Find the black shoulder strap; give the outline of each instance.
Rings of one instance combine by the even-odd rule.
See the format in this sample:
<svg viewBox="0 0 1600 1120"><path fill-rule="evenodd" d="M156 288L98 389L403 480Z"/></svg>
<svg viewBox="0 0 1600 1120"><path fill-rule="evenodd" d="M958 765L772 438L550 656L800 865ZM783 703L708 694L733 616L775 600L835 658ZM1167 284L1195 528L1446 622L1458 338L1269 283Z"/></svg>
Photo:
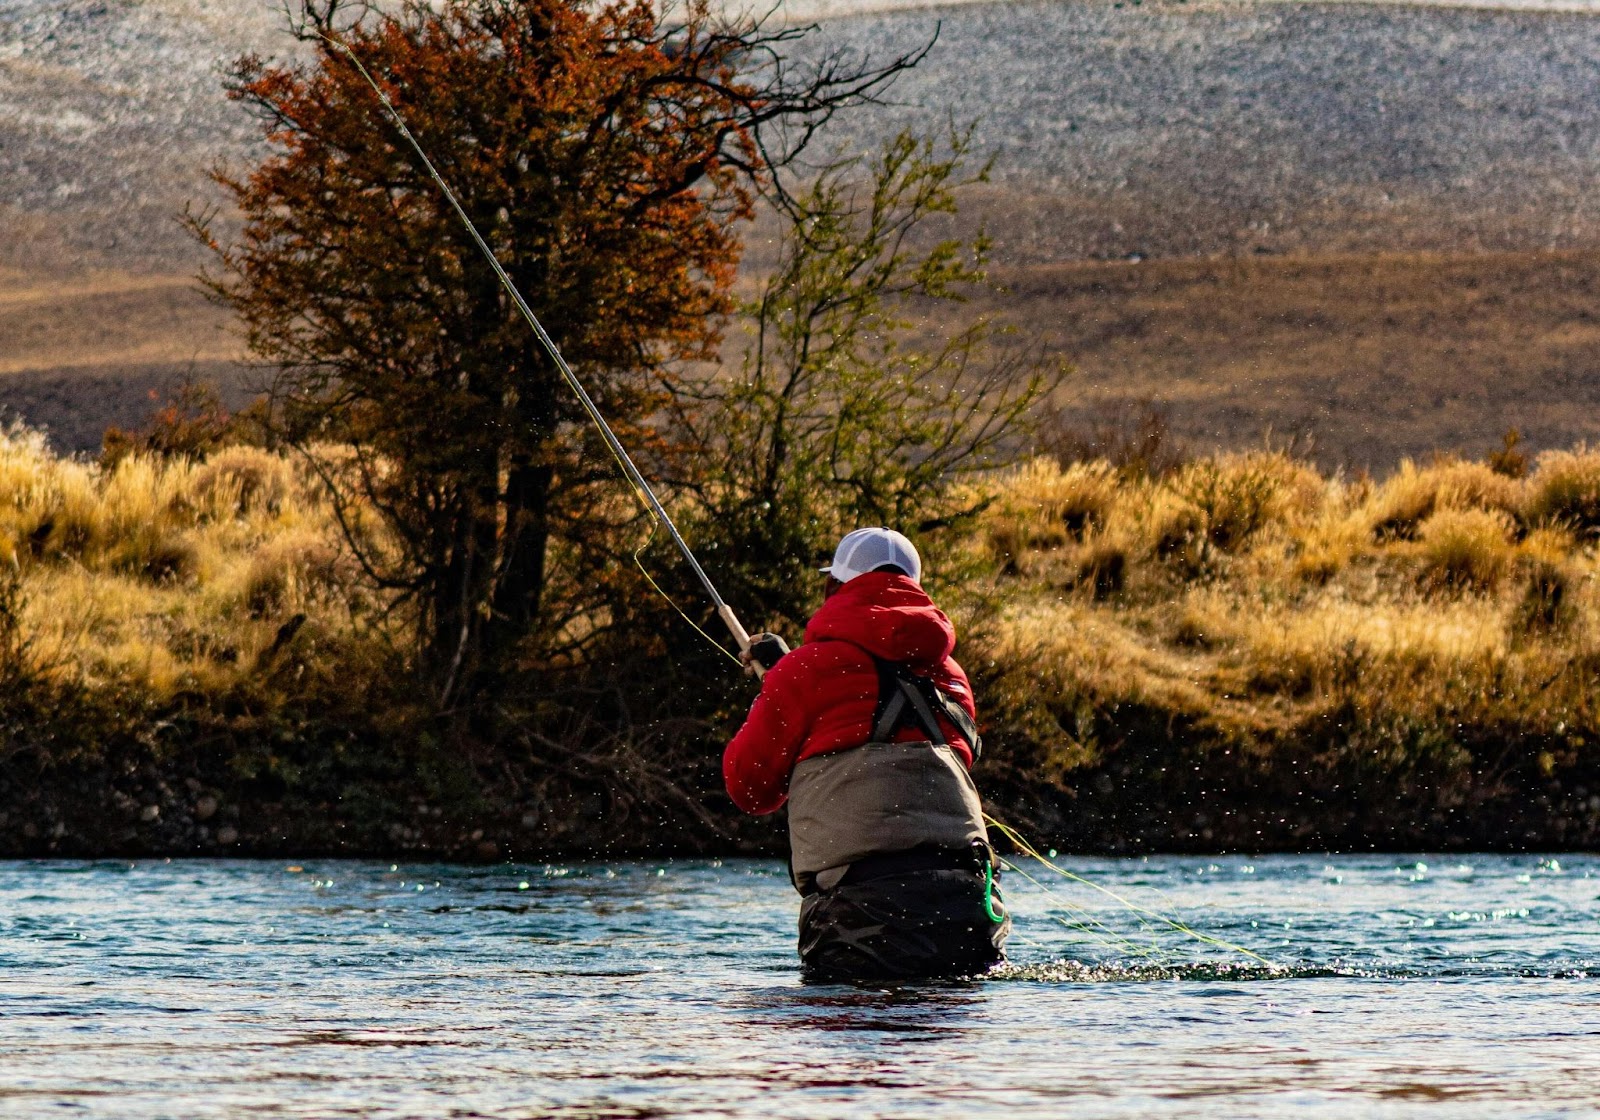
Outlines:
<svg viewBox="0 0 1600 1120"><path fill-rule="evenodd" d="M873 656L879 679L879 695L873 721L872 742L889 742L896 732L907 726L915 726L928 735L935 745L949 745L936 714L941 714L957 729L972 749L974 763L981 754L982 744L975 722L955 700L927 679L912 673L904 663L886 661Z"/></svg>

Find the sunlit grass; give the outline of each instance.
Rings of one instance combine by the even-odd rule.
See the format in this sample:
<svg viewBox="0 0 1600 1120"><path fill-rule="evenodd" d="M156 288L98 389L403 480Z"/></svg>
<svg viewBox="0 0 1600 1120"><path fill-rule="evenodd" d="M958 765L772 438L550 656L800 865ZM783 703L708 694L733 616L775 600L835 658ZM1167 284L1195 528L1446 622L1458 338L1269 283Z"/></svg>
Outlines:
<svg viewBox="0 0 1600 1120"><path fill-rule="evenodd" d="M1435 725L1453 735L1467 723L1586 734L1593 715L1585 692L1600 626L1594 527L1600 524L1600 454L1581 449L1545 454L1525 480L1496 473L1485 464L1452 459L1403 466L1383 483L1323 476L1306 464L1271 452L1204 458L1163 479L1117 478L1106 464L1031 463L1005 477L979 535L1005 563L992 591L1004 607L996 641L1018 695L1058 696L1111 713L1142 704L1258 741L1312 726L1336 709ZM1096 489L1091 531L1050 530L1045 522L1069 507L1061 494L1082 492L1085 479L1110 479L1110 492ZM1098 577L1114 553L1117 578Z"/></svg>
<svg viewBox="0 0 1600 1120"><path fill-rule="evenodd" d="M986 604L980 647L996 668L995 686L1060 734L1056 764L1067 769L1093 760L1094 734L1134 706L1235 741L1283 741L1341 711L1448 730L1476 724L1588 734L1600 648L1595 531L1600 525L1600 454L1583 449L1545 454L1527 478L1511 478L1469 461L1405 464L1385 482L1322 475L1306 463L1269 451L1197 459L1163 478L1125 475L1106 463L1059 464L1042 458L987 481L991 499L975 523L931 558L976 573L972 602ZM303 668L346 683L407 644L402 615L385 615L358 576L318 482L283 456L251 447L229 447L202 463L131 455L111 467L53 455L35 435L16 430L0 439L0 560L20 574L20 623L32 675L163 703L249 694L264 703L289 702L296 684L264 685L287 642Z"/></svg>
<svg viewBox="0 0 1600 1120"><path fill-rule="evenodd" d="M340 537L319 488L281 456L251 447L230 447L203 463L135 455L110 466L56 456L32 433L15 430L0 439L0 560L20 571L20 617L31 673L96 686L132 687L157 704L186 692L215 697L259 676L260 660L292 618L303 642L320 642L348 657L359 642L354 624L365 599L340 546Z"/></svg>

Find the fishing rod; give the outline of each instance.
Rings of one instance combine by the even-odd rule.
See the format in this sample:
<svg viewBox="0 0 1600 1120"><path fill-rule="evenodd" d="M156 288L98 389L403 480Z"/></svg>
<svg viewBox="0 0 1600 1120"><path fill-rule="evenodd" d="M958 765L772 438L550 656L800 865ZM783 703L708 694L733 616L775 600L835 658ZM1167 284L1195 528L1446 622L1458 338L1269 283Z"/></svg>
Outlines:
<svg viewBox="0 0 1600 1120"><path fill-rule="evenodd" d="M583 385L483 237L444 178L440 174L388 96L349 46L332 35L322 33L323 40L347 57L377 97L389 118L416 154L495 273L499 281L603 437L629 482L633 485L658 523L665 529L711 599L717 614L744 653L752 652L752 639L729 604L724 600L651 487ZM769 667L767 642L757 642L750 667L759 679Z"/></svg>

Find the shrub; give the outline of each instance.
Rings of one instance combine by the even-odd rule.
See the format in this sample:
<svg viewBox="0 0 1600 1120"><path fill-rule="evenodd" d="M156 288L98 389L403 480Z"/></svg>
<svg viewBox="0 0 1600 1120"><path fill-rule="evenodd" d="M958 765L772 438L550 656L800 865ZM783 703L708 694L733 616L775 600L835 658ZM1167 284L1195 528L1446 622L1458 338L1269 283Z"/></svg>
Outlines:
<svg viewBox="0 0 1600 1120"><path fill-rule="evenodd" d="M1118 490L1118 478L1108 462L1075 463L1064 469L1049 459L1037 458L1022 465L1010 479L996 520L1005 524L1025 548L1056 548L1072 539L1082 540L1092 530L1103 527Z"/></svg>
<svg viewBox="0 0 1600 1120"><path fill-rule="evenodd" d="M241 516L257 511L273 514L278 513L291 489L291 471L282 457L258 448L239 445L220 449L195 470L189 490L198 508L217 518Z"/></svg>
<svg viewBox="0 0 1600 1120"><path fill-rule="evenodd" d="M1201 511L1165 486L1147 491L1143 516L1149 547L1158 559L1175 563L1188 574L1196 574L1204 568L1209 556L1209 545L1205 533L1205 521Z"/></svg>
<svg viewBox="0 0 1600 1120"><path fill-rule="evenodd" d="M1496 586L1508 567L1513 552L1508 541L1512 530L1511 521L1503 512L1478 509L1442 509L1423 522L1419 530L1421 541L1419 553L1422 563L1421 579L1425 586L1450 589L1489 590Z"/></svg>
<svg viewBox="0 0 1600 1120"><path fill-rule="evenodd" d="M1582 445L1570 451L1548 451L1539 456L1534 474L1528 481L1529 493L1524 515L1531 524L1562 524L1578 532L1593 533L1600 529L1600 451Z"/></svg>
<svg viewBox="0 0 1600 1120"><path fill-rule="evenodd" d="M1204 650L1212 648L1216 643L1217 636L1209 618L1193 611L1184 611L1174 625L1170 640L1173 645L1185 648Z"/></svg>
<svg viewBox="0 0 1600 1120"><path fill-rule="evenodd" d="M1119 540L1100 538L1088 544L1079 558L1072 585L1089 589L1094 599L1103 600L1120 593L1125 588L1129 561L1129 553L1125 543Z"/></svg>
<svg viewBox="0 0 1600 1120"><path fill-rule="evenodd" d="M1572 592L1572 580L1566 565L1539 557L1529 562L1527 585L1513 615L1513 631L1523 636L1554 632L1566 628L1576 616Z"/></svg>
<svg viewBox="0 0 1600 1120"><path fill-rule="evenodd" d="M203 381L185 380L167 401L151 413L142 426L131 431L112 426L103 433L100 464L110 470L130 456L197 460L240 437L244 427L226 409L215 386Z"/></svg>
<svg viewBox="0 0 1600 1120"><path fill-rule="evenodd" d="M192 581L199 573L199 550L192 540L182 536L157 536L145 545L138 557L139 563L138 574L157 583L180 583Z"/></svg>
<svg viewBox="0 0 1600 1120"><path fill-rule="evenodd" d="M69 557L94 570L119 571L162 583L192 579L198 570L199 550L185 535L194 522L179 500L191 468L186 460L161 460L147 454L129 454L108 469L73 463L63 477L62 500L55 513L56 525L47 552Z"/></svg>
<svg viewBox="0 0 1600 1120"><path fill-rule="evenodd" d="M1260 530L1273 521L1296 522L1318 503L1325 488L1313 468L1278 452L1259 452L1243 455L1224 455L1191 463L1169 482L1170 489L1198 514L1198 529L1208 545L1223 552L1240 552ZM1162 538L1171 546L1171 533L1181 528L1182 518L1174 518Z"/></svg>
<svg viewBox="0 0 1600 1120"><path fill-rule="evenodd" d="M1517 636L1529 637L1565 629L1576 618L1575 591L1578 580L1571 568L1570 556L1575 543L1570 534L1560 529L1542 528L1532 531L1523 543L1522 562L1527 581L1511 619L1512 632Z"/></svg>
<svg viewBox="0 0 1600 1120"><path fill-rule="evenodd" d="M1527 475L1529 464L1527 456L1521 449L1522 436L1519 429L1511 427L1504 433L1502 447L1491 451L1486 458L1487 465L1495 472L1514 479L1521 479Z"/></svg>
<svg viewBox="0 0 1600 1120"><path fill-rule="evenodd" d="M1497 472L1484 463L1445 458L1419 469L1410 459L1402 461L1399 471L1376 491L1368 507L1373 539L1379 540L1416 540L1421 525L1439 509L1472 509L1498 511L1515 518L1521 514L1522 490L1517 481Z"/></svg>
<svg viewBox="0 0 1600 1120"><path fill-rule="evenodd" d="M319 594L337 590L347 583L351 574L345 571L340 552L316 536L299 534L275 540L259 553L252 562L245 580L242 597L246 608L252 617L260 618L284 613L300 608Z"/></svg>
<svg viewBox="0 0 1600 1120"><path fill-rule="evenodd" d="M1362 523L1348 516L1337 516L1331 513L1325 520L1312 526L1301 538L1293 560L1293 570L1296 577L1306 582L1322 584L1331 580L1367 547L1367 531Z"/></svg>

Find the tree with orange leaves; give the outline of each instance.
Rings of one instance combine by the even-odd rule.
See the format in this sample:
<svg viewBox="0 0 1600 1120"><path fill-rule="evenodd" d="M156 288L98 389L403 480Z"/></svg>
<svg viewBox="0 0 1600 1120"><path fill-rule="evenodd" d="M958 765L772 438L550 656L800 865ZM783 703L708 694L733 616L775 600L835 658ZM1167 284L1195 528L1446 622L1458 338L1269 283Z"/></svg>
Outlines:
<svg viewBox="0 0 1600 1120"><path fill-rule="evenodd" d="M699 0L669 19L649 0L418 0L390 13L323 0L303 7L295 29L312 50L309 61L279 65L248 55L233 67L228 92L259 115L271 153L248 173L216 173L245 219L239 236L225 244L207 215L190 215L190 227L217 252L210 291L239 315L252 353L273 372L272 413L280 436L303 451L330 485L352 549L370 576L415 608L422 666L443 705L481 684L517 649L543 649L593 613L585 592L615 560L616 527L637 514L619 500L612 466L553 369L419 163L383 120L372 92L334 41L342 43L377 77L557 343L625 440L644 445L675 366L715 356L740 246L736 227L824 121L841 107L868 100L917 54L874 67L826 56L799 65L788 49L804 30L721 21ZM371 532L373 510L387 531Z"/></svg>

